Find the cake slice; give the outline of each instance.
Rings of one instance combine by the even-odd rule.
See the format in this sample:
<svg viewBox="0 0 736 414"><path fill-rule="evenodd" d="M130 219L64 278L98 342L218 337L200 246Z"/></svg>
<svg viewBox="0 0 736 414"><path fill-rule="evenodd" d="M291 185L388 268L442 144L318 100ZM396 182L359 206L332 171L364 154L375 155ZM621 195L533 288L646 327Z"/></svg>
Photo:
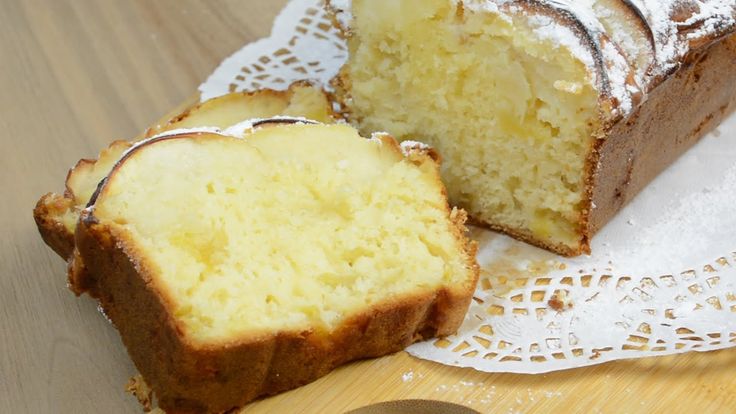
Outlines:
<svg viewBox="0 0 736 414"><path fill-rule="evenodd" d="M736 0L580 0L352 0L352 7L340 6L345 1L330 1L347 36L350 58L335 83L347 117L362 131L385 130L400 140L420 140L434 146L444 159L442 174L451 202L467 210L473 221L567 256L590 252L590 238L652 179L729 113L736 102Z"/></svg>
<svg viewBox="0 0 736 414"><path fill-rule="evenodd" d="M348 361L396 352L417 340L454 333L464 318L478 277L473 245L465 238L464 213L448 206L435 154L419 144L400 146L387 135L364 139L350 126L274 120L259 123L244 139L213 133L184 133L150 139L134 147L118 161L83 212L76 231L76 249L70 270L70 283L75 292L93 295L118 329L130 355L164 410L175 412L225 412L261 396L284 391L312 381Z"/></svg>
<svg viewBox="0 0 736 414"><path fill-rule="evenodd" d="M265 89L254 92L233 93L212 99L200 104L195 105L147 130L141 138L151 137L171 130L204 127L211 127L225 129L247 119L270 118L278 115L304 117L322 122L332 122L334 113L330 102L323 90L305 82L293 83L285 92ZM65 259L70 259L74 246L74 229L80 212L86 205L101 179L105 177L123 152L130 148L132 143L124 141L116 141L100 153L97 159L82 159L68 172L64 194L48 193L39 200L34 210L34 217L38 228L45 242L59 255Z"/></svg>

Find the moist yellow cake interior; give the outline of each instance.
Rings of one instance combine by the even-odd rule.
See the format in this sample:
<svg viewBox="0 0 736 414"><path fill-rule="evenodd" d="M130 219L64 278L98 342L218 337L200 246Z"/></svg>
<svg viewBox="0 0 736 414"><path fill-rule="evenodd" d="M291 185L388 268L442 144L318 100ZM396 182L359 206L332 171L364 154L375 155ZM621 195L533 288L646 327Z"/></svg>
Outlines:
<svg viewBox="0 0 736 414"><path fill-rule="evenodd" d="M523 16L503 17L493 13L475 13L457 8L456 2L445 0L353 0L353 36L349 41L351 59L345 71L353 119L363 131L386 130L398 138L424 141L435 147L443 157L443 176L452 202L467 209L471 216L489 224L525 233L552 245L579 246L578 228L584 204L584 165L596 127L598 94L585 65L568 49L545 39Z"/></svg>
<svg viewBox="0 0 736 414"><path fill-rule="evenodd" d="M241 335L278 330L330 330L343 320L378 303L436 289L440 286L469 283L468 258L451 225L435 162L425 156L418 165L403 158L394 145L361 138L353 128L343 125L295 125L263 128L242 140L226 137L162 141L136 152L112 176L96 204L95 215L103 225L109 225L113 234L130 238L125 248L145 258L143 264L155 277L155 283L172 302L174 316L184 324L187 333L195 342L206 343L231 340Z"/></svg>

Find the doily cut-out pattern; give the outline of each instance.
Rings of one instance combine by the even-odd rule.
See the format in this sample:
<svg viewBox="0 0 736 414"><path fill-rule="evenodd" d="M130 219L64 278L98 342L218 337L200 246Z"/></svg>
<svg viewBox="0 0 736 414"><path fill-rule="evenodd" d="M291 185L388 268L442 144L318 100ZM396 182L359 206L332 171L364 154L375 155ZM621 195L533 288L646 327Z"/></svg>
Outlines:
<svg viewBox="0 0 736 414"><path fill-rule="evenodd" d="M279 15L274 24L271 36L248 45L225 60L199 89L202 101L231 92L255 90L261 88L283 90L296 80L307 79L327 85L347 58L347 48L339 31L335 28L320 1L316 0L291 1Z"/></svg>
<svg viewBox="0 0 736 414"><path fill-rule="evenodd" d="M407 351L415 356L450 365L468 367L491 372L540 373L591 365L613 360L736 347L736 191L736 117L732 117L654 181L593 240L593 257L562 258L498 234L474 228L471 236L480 242L479 261L483 270L472 305L457 335L413 345ZM318 0L292 0L277 19L270 37L248 45L223 62L200 88L202 101L230 92L264 88L283 89L296 80L309 79L327 86L347 57L346 46Z"/></svg>
<svg viewBox="0 0 736 414"><path fill-rule="evenodd" d="M568 267L564 260L530 261L532 248L520 247L518 242L474 228L474 235L481 240L488 261L481 262L484 270L465 322L458 335L415 345L409 349L413 355L449 364L496 372L540 373L589 365L620 359L672 354L698 350L713 350L736 346L736 299L733 268L736 263L736 251L713 262L674 274L635 277L618 275L610 266L592 274ZM550 276L551 273L566 273L570 276Z"/></svg>

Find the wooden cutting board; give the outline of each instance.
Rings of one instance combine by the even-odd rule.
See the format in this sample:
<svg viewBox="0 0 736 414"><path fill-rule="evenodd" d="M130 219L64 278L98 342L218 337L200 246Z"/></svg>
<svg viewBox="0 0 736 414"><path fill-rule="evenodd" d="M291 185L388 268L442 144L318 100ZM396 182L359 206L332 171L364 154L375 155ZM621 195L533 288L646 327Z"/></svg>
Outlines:
<svg viewBox="0 0 736 414"><path fill-rule="evenodd" d="M136 400L122 391L127 380L136 373L114 329L104 320L89 297L77 298L66 289L65 264L44 245L35 229L30 210L44 192L61 191L66 170L81 157L92 157L112 140L131 137L188 98L219 61L244 44L267 34L273 18L287 0L120 0L6 0L0 8L0 134L2 146L0 172L3 205L0 226L0 413L108 413L141 412ZM673 412L736 413L736 349L720 352L611 363L601 366L537 376L481 373L418 360L403 354L348 365L308 386L248 405L246 413L338 413L381 401L401 399L435 399L459 403L483 412L599 412L616 413Z"/></svg>

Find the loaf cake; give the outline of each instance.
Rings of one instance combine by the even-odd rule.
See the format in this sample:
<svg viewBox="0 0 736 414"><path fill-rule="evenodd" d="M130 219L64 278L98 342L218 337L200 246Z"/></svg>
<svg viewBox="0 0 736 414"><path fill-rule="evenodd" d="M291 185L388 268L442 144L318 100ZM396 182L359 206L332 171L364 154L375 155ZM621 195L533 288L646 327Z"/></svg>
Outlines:
<svg viewBox="0 0 736 414"><path fill-rule="evenodd" d="M117 328L137 368L166 412L225 412L257 398L306 384L348 361L396 352L417 340L454 333L464 318L479 274L473 246L465 237L465 213L448 205L435 152L418 144L399 145L387 134L364 139L349 125L326 125L279 119L255 124L243 138L208 132L175 133L146 140L126 152L105 178L82 213L76 231L76 247L70 267L70 282L75 292L93 295Z"/></svg>
<svg viewBox="0 0 736 414"><path fill-rule="evenodd" d="M421 140L435 147L444 159L442 173L451 202L467 210L473 221L569 257L590 252L590 238L661 171L730 113L736 100L736 39L733 35L736 0L354 0L351 7L335 0L330 4L348 40L350 58L334 83L348 119L362 131L385 130L400 140Z"/></svg>
<svg viewBox="0 0 736 414"><path fill-rule="evenodd" d="M322 122L334 122L332 105L322 89L305 82L296 82L285 91L277 91L265 89L254 92L232 93L197 104L170 118L165 119L146 131L139 139L147 138L173 130L201 127L211 127L223 130L247 119L270 118L279 115L307 118ZM44 241L58 254L65 259L70 259L74 246L74 229L81 210L85 207L98 184L109 172L122 153L131 147L132 142L116 141L100 153L97 159L82 159L68 172L64 194L50 193L43 196L38 202L34 211L34 217Z"/></svg>

